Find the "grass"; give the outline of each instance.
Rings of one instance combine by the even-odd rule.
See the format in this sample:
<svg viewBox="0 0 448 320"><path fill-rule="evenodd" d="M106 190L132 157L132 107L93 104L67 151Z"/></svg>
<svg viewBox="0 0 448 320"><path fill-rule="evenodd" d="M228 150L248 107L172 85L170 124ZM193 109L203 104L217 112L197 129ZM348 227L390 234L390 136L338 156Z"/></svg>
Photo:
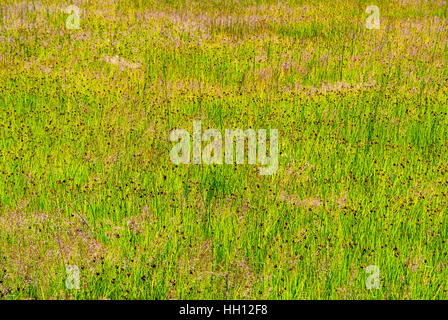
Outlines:
<svg viewBox="0 0 448 320"><path fill-rule="evenodd" d="M138 1L76 1L64 4L53 0L44 0L35 7L22 8L18 1L1 1L0 40L0 298L11 299L447 299L447 290L448 96L447 1L379 1L381 30L365 29L367 1L196 1L192 0ZM172 129L181 128L191 131L194 120L202 121L202 127L221 130L234 128L279 129L279 169L275 175L261 176L256 165L172 165L168 154L173 145L168 138ZM81 9L81 29L67 30L64 8L73 3ZM80 290L68 290L65 284L68 265L80 267ZM375 264L380 269L380 289L366 289L366 267Z"/></svg>

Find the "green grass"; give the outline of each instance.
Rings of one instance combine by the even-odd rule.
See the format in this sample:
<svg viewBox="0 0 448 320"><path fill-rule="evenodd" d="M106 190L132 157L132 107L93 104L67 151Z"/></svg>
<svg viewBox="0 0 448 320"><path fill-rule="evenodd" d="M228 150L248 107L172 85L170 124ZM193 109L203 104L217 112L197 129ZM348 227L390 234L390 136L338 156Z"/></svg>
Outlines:
<svg viewBox="0 0 448 320"><path fill-rule="evenodd" d="M16 1L1 2L0 44L0 298L11 299L447 299L448 119L448 62L446 1L379 1L381 30L365 29L367 1L120 1L74 1L82 12L80 30L67 30L65 4L47 0L36 10L18 11ZM200 120L204 129L279 129L279 169L274 176L261 176L256 165L173 165L168 155L173 145L168 138L172 130L180 127L191 132L193 121ZM67 265L78 265L81 275L79 291L65 288ZM377 265L380 270L380 289L366 289L366 266Z"/></svg>

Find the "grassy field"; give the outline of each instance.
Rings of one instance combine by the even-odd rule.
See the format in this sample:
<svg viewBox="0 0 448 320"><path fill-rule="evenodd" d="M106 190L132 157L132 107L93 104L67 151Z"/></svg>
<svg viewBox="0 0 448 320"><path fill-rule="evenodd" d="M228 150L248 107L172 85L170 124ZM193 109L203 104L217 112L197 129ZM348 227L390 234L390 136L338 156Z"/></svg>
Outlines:
<svg viewBox="0 0 448 320"><path fill-rule="evenodd" d="M448 195L448 1L370 1L150 0L55 1L27 2L0 0L0 299L448 299ZM169 155L174 143L169 140L170 132L180 127L192 133L192 121L201 121L203 129L279 129L278 171L272 175L259 175L259 165L173 165ZM367 6L376 4L380 11L380 29L366 28ZM67 29L68 5L80 8L80 29ZM79 267L79 290L67 288L67 266ZM377 266L379 285L369 289L369 266Z"/></svg>

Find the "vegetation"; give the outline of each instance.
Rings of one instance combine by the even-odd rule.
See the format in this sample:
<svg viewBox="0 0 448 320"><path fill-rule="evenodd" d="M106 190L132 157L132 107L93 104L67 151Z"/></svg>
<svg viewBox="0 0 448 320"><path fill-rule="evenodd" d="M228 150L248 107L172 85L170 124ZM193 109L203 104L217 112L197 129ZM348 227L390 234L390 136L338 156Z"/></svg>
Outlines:
<svg viewBox="0 0 448 320"><path fill-rule="evenodd" d="M447 299L448 165L448 40L447 1L372 1L184 0L75 0L72 4L49 0L25 2L1 0L0 27L0 297L6 299ZM275 175L260 175L258 165L173 165L170 160L170 132L178 127L192 132L193 121L201 121L203 129L279 129L279 167ZM365 7L375 4L380 8L380 29L367 29ZM65 7L73 4L81 10L79 29L67 29ZM66 288L66 266L79 266L80 290ZM379 266L380 289L368 289L366 267Z"/></svg>

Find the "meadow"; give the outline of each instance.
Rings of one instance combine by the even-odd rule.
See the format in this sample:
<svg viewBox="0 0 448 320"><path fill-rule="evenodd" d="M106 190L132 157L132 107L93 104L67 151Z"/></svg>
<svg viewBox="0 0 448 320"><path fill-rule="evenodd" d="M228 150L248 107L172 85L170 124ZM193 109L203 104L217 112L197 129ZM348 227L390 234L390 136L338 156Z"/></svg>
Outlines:
<svg viewBox="0 0 448 320"><path fill-rule="evenodd" d="M263 0L124 0L22 1L0 0L0 299L448 299L448 213L448 1ZM170 132L179 127L191 132L193 121L200 121L204 129L278 129L278 170L273 175L260 175L258 164L176 165L170 161ZM367 6L376 4L380 11L380 29L366 28ZM79 289L67 288L67 266L79 267ZM68 5L79 7L79 28L67 28ZM367 286L374 276L375 288ZM377 266L373 275L368 266Z"/></svg>

